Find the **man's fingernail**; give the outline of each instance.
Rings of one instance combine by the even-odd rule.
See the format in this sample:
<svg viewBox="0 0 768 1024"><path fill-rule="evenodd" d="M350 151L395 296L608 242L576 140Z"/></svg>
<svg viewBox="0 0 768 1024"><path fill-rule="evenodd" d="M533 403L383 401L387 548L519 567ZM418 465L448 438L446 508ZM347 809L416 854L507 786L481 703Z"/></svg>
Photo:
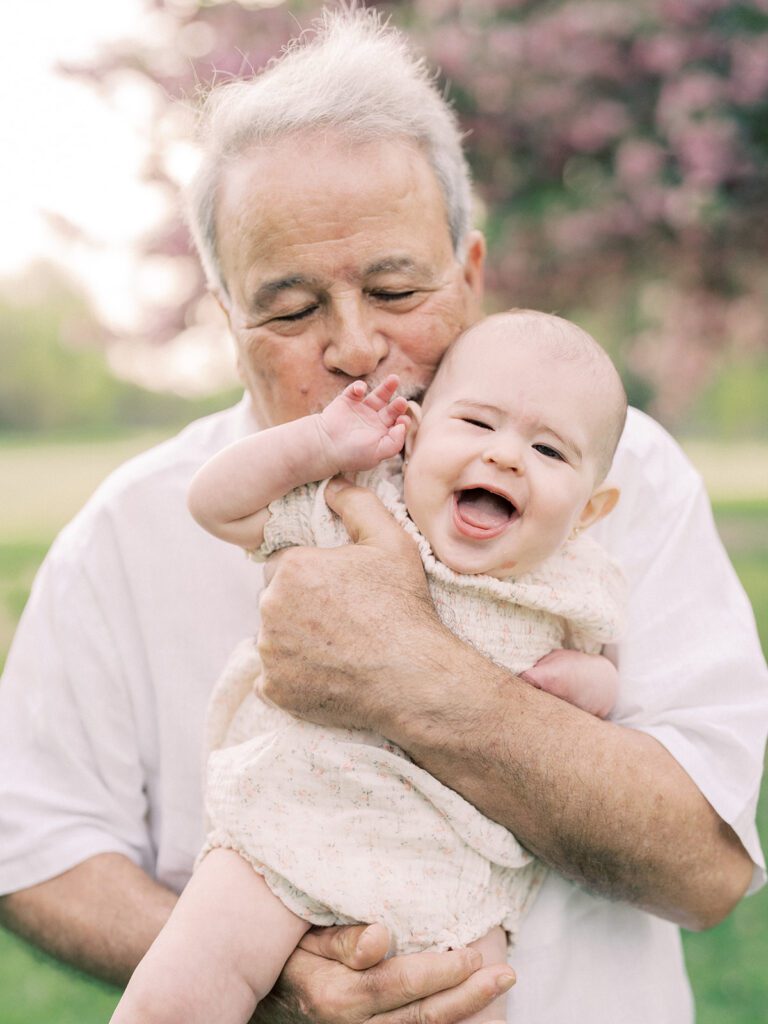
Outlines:
<svg viewBox="0 0 768 1024"><path fill-rule="evenodd" d="M505 973L498 976L496 980L497 990L501 993L507 992L514 984L516 980L516 975L513 973Z"/></svg>

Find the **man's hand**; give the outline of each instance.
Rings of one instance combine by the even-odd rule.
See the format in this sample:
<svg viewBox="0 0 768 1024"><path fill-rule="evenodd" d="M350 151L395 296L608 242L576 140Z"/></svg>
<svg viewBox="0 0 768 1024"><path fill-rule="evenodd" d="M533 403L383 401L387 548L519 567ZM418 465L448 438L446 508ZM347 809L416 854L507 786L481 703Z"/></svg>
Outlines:
<svg viewBox="0 0 768 1024"><path fill-rule="evenodd" d="M482 968L480 954L473 950L463 949L442 953L422 953L385 959L389 941L388 933L382 925L311 929L289 960L272 994L259 1005L251 1024L431 1024L456 1024L488 1005L515 982L514 971L504 964Z"/></svg>
<svg viewBox="0 0 768 1024"><path fill-rule="evenodd" d="M373 468L381 462L396 455L403 447L408 419L405 414L407 406L406 399L395 394L400 379L393 373L371 391L363 380L353 381L317 417L318 428L331 453L331 459L340 472L354 472Z"/></svg>
<svg viewBox="0 0 768 1024"><path fill-rule="evenodd" d="M335 479L327 486L326 499L333 510L353 504L360 514L346 524L354 544L332 549L290 548L273 555L265 567L265 578L269 584L262 596L259 651L263 666L261 685L264 697L297 716L320 723L380 730L377 715L384 707L398 704L397 686L412 673L414 654L424 648L425 637L434 634L447 643L462 646L437 618L417 548L372 492Z"/></svg>

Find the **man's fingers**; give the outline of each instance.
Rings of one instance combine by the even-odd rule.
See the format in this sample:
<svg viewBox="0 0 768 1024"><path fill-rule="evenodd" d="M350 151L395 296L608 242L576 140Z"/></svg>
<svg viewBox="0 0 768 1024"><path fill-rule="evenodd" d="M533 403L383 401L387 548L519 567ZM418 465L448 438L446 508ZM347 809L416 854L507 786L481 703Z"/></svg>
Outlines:
<svg viewBox="0 0 768 1024"><path fill-rule="evenodd" d="M263 566L263 577L265 586L268 586L276 571L280 563L281 558L287 549L282 549L271 555L265 562Z"/></svg>
<svg viewBox="0 0 768 1024"><path fill-rule="evenodd" d="M515 976L511 968L505 965L497 965L478 970L465 980L450 988L434 993L396 1009L379 1014L370 1019L369 1024L456 1024L479 1012L501 997L514 984ZM500 1006L498 1013L503 1012Z"/></svg>
<svg viewBox="0 0 768 1024"><path fill-rule="evenodd" d="M392 957L359 974L356 987L348 994L354 1006L366 1006L370 1015L378 1022L378 1015L398 1011L405 1012L409 1005L430 998L447 989L453 989L469 979L482 963L481 955L475 950L465 948L441 953L422 953Z"/></svg>
<svg viewBox="0 0 768 1024"><path fill-rule="evenodd" d="M415 553L415 546L373 492L366 488L353 485L341 477L335 477L328 484L325 491L326 501L330 508L340 516L353 543L369 545L400 554Z"/></svg>
<svg viewBox="0 0 768 1024"><path fill-rule="evenodd" d="M383 924L362 925L338 926L311 929L306 932L299 945L305 950L327 959L336 960L355 970L363 970L372 967L382 961L388 952L390 939L387 928Z"/></svg>

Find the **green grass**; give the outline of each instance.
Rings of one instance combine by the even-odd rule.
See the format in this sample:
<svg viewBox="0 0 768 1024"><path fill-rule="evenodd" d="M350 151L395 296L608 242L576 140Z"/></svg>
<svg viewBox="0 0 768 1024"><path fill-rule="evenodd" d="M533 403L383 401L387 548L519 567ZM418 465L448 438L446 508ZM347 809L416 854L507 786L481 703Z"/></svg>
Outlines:
<svg viewBox="0 0 768 1024"><path fill-rule="evenodd" d="M0 660L4 657L35 571L54 535L109 469L157 438L144 436L100 442L55 444L0 441ZM765 1019L768 996L768 888L742 903L723 925L702 934L684 934L686 955L698 1009L697 1024L752 1024ZM115 990L80 976L42 956L8 933L0 931L0 1021L4 1024L97 1024L107 1021L118 997ZM768 495L759 472L751 483L746 471L739 477L738 501L718 489L715 510L720 530L755 609L764 648L768 651ZM762 835L768 839L768 786L765 786L758 817ZM717 469L719 451L700 450L716 481L724 479ZM765 450L760 458L741 459L743 467L766 465ZM733 466L741 461L728 458Z"/></svg>
<svg viewBox="0 0 768 1024"><path fill-rule="evenodd" d="M79 975L60 964L44 956L7 932L0 931L0 1020L6 1024L106 1024L115 1008L120 994L117 989Z"/></svg>

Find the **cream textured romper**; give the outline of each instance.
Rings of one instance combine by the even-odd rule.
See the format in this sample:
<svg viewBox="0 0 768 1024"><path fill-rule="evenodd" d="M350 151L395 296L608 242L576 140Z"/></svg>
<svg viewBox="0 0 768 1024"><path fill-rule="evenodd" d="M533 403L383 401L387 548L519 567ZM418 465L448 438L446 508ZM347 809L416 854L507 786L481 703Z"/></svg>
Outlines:
<svg viewBox="0 0 768 1024"><path fill-rule="evenodd" d="M401 749L376 734L303 722L260 699L253 688L261 667L251 639L239 644L216 685L210 702L207 733L208 761L206 803L210 831L201 857L215 846L235 849L259 872L283 903L302 918L316 925L384 922L393 937L393 951L403 953L467 945L501 923L512 941L520 921L542 882L545 870L505 828L485 817L462 797L413 763ZM437 561L405 510L396 460L360 477L374 490L404 529L417 541L438 615L449 629L510 672L522 672L555 648L568 647L596 654L621 631L626 590L621 572L597 544L584 535L568 543L541 567L515 580L457 574ZM309 484L274 502L257 560L289 545L338 546L348 542L346 531L324 502L324 484Z"/></svg>

